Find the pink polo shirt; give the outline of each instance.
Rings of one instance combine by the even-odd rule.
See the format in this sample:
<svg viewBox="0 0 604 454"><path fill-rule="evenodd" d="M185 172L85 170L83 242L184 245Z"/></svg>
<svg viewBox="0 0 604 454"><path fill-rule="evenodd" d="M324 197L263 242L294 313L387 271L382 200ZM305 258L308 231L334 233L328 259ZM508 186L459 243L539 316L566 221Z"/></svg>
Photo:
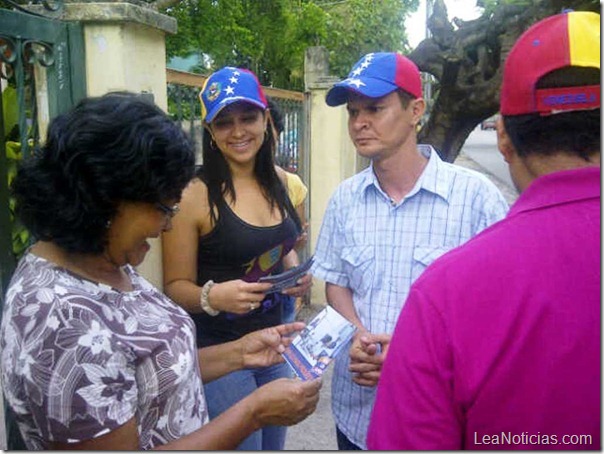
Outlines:
<svg viewBox="0 0 604 454"><path fill-rule="evenodd" d="M377 450L426 449L600 449L600 368L600 312L600 167L551 173L538 179L521 195L505 219L487 229L473 239L434 262L414 284L398 321L379 384L367 440L368 449Z"/></svg>

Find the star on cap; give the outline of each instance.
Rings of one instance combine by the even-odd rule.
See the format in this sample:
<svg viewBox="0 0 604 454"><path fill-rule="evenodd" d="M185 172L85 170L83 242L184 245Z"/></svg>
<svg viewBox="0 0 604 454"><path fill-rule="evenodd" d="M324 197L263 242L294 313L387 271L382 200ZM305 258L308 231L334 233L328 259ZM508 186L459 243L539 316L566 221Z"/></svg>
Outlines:
<svg viewBox="0 0 604 454"><path fill-rule="evenodd" d="M229 85L226 89L225 92L226 95L233 95L234 93L234 89L233 87Z"/></svg>
<svg viewBox="0 0 604 454"><path fill-rule="evenodd" d="M365 86L366 84L359 79L355 78L351 78L347 83L349 84L347 85L353 85L357 87L358 88L361 86Z"/></svg>
<svg viewBox="0 0 604 454"><path fill-rule="evenodd" d="M238 81L237 77L233 76L228 80L233 84L234 84L238 83Z"/></svg>

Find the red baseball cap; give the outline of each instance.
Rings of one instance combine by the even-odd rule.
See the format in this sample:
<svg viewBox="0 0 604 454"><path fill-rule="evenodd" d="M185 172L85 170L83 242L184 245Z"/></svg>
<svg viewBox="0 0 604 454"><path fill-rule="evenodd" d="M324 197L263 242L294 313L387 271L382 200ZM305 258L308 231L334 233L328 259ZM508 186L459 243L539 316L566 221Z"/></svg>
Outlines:
<svg viewBox="0 0 604 454"><path fill-rule="evenodd" d="M544 76L552 71L566 67L590 67L600 69L600 15L595 12L568 12L549 17L538 22L528 29L517 41L510 52L505 63L500 100L500 111L502 115L519 115L535 113L546 115L577 110L600 109L600 85L558 88L536 89L537 82Z"/></svg>

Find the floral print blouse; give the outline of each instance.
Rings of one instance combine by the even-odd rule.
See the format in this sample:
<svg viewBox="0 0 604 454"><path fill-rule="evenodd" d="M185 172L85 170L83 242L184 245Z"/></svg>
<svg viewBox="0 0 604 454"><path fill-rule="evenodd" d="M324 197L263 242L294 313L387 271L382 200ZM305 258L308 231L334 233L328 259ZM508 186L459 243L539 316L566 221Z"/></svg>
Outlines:
<svg viewBox="0 0 604 454"><path fill-rule="evenodd" d="M48 449L51 442L77 442L102 436L136 417L141 449L149 449L179 438L201 427L208 419L198 361L193 323L185 311L156 289L129 266L124 267L134 286L134 291L123 292L106 285L90 281L29 252L21 260L13 276L6 297L0 334L2 384L6 399L15 415L28 450Z"/></svg>

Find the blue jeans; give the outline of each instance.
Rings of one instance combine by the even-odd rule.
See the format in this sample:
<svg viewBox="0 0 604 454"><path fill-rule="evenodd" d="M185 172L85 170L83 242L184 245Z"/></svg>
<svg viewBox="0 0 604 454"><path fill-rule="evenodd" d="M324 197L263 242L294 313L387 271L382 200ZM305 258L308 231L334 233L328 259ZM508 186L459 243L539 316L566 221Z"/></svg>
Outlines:
<svg viewBox="0 0 604 454"><path fill-rule="evenodd" d="M350 441L340 430L336 425L336 434L337 438L338 450L348 451L359 450L363 450L359 446Z"/></svg>
<svg viewBox="0 0 604 454"><path fill-rule="evenodd" d="M253 392L259 387L271 381L284 377L288 378L292 377L292 372L287 363L283 363L265 368L238 370L204 385L204 389L210 418L213 419L242 399ZM286 426L266 426L247 437L236 449L241 450L283 450L285 442Z"/></svg>
<svg viewBox="0 0 604 454"><path fill-rule="evenodd" d="M296 309L296 298L290 296L284 295L285 297L282 303L282 323L291 323L295 321Z"/></svg>

